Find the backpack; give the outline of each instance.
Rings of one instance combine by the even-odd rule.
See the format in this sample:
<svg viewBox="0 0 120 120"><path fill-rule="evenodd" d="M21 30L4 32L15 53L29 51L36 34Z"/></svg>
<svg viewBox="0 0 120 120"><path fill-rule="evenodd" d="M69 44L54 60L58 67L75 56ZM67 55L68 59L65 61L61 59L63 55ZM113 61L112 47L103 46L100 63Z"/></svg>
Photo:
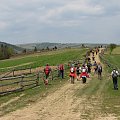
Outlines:
<svg viewBox="0 0 120 120"><path fill-rule="evenodd" d="M46 66L45 70L45 74L49 74L50 72L50 67L48 66Z"/></svg>
<svg viewBox="0 0 120 120"><path fill-rule="evenodd" d="M102 72L102 66L99 65L98 68L98 72Z"/></svg>
<svg viewBox="0 0 120 120"><path fill-rule="evenodd" d="M64 70L64 69L63 65L60 65L60 70Z"/></svg>
<svg viewBox="0 0 120 120"><path fill-rule="evenodd" d="M74 73L74 69L73 66L70 70L71 73Z"/></svg>
<svg viewBox="0 0 120 120"><path fill-rule="evenodd" d="M116 72L117 71L113 71L112 76L112 78L117 78L118 76Z"/></svg>
<svg viewBox="0 0 120 120"><path fill-rule="evenodd" d="M89 64L88 62L87 67L89 67L90 69L91 65L90 62Z"/></svg>
<svg viewBox="0 0 120 120"><path fill-rule="evenodd" d="M79 67L77 67L76 71L77 73L81 73L81 68Z"/></svg>

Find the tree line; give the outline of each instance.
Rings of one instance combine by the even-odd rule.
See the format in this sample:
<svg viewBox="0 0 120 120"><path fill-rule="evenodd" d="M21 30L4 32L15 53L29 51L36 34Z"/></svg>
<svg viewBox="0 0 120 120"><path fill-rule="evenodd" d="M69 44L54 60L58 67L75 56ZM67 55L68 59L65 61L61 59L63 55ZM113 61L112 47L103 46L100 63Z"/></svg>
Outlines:
<svg viewBox="0 0 120 120"><path fill-rule="evenodd" d="M34 47L33 51L31 51L32 52L30 53L35 52L42 51L40 52L44 51L57 50L58 49L57 46L53 47L54 48L50 48L47 46L48 47L41 49L36 48L38 47ZM29 51L29 49L27 52L27 49L25 49L21 52L24 53L30 52Z"/></svg>
<svg viewBox="0 0 120 120"><path fill-rule="evenodd" d="M0 60L7 59L9 59L10 58L13 53L14 55L14 50L6 45L1 44L0 47Z"/></svg>

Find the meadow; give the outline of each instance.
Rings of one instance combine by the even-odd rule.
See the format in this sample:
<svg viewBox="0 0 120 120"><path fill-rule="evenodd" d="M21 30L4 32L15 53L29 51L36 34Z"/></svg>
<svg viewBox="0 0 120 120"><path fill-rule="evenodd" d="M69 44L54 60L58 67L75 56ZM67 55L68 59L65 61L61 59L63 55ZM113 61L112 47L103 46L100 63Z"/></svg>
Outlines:
<svg viewBox="0 0 120 120"><path fill-rule="evenodd" d="M113 88L112 78L110 77L106 79L108 79L107 85L106 83L106 88L104 90L104 94L103 98L104 98L103 102L103 106L104 112L105 112L112 114L116 114L114 115L118 117L119 120L120 118L120 93L119 95L120 91L120 77L118 77L118 89L119 87L118 91L115 91ZM118 69L116 70L120 70L120 47L118 47L114 49L111 55L107 53L105 56L105 57L109 63L113 64L115 67L113 67ZM109 76L111 73L112 70L114 70L109 67L105 68L107 69L108 72L109 70Z"/></svg>
<svg viewBox="0 0 120 120"><path fill-rule="evenodd" d="M42 53L37 54L39 53L31 55L25 55L27 56L12 59L4 60L0 61L0 71L7 71L7 69L11 69L15 68L17 69L22 67L31 66L32 68L41 67L39 66L44 66L48 63L52 66L58 65L58 64L67 62L71 60L82 59L83 57L82 55L84 54L81 54L86 52L86 49L65 49L63 50L59 50L51 52L47 52L40 54Z"/></svg>

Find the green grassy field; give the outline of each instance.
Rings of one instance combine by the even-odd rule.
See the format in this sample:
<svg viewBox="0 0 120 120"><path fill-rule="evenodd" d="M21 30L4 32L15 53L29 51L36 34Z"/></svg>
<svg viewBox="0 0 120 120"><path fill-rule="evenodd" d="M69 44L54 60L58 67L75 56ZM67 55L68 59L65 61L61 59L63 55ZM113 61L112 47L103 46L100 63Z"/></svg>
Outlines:
<svg viewBox="0 0 120 120"><path fill-rule="evenodd" d="M120 68L120 55L116 55L112 54L113 55L105 55L105 59L110 63Z"/></svg>
<svg viewBox="0 0 120 120"><path fill-rule="evenodd" d="M119 54L120 56L120 46L119 46L113 50L112 54Z"/></svg>
<svg viewBox="0 0 120 120"><path fill-rule="evenodd" d="M47 63L48 63L53 66L58 64L60 63L64 63L69 61L70 60L79 59L84 57L82 55L85 53L86 49L66 49L64 50L59 50L55 52L53 52L53 54L49 52L49 53L40 54L36 54L35 56L35 54L28 56L24 56L24 58L22 57L23 58L18 58L6 60L0 61L0 69L1 71L4 67L4 69L9 67L12 68L16 66L16 68L18 68L23 67L27 65L28 66L32 66L34 68L41 66L45 66L46 64Z"/></svg>
<svg viewBox="0 0 120 120"><path fill-rule="evenodd" d="M118 79L118 84L119 88L118 86L119 90L117 91L113 90L113 87L112 78L110 78L108 84L106 84L106 87L104 91L104 95L103 99L104 98L103 102L103 106L104 112L107 112L111 114L115 114L117 117L120 116L120 76ZM112 55L107 54L105 57L108 61L110 63L111 63L116 66L120 69L120 47L118 47L114 49L112 53ZM111 68L107 68L107 70L111 72L112 70ZM120 117L118 118L119 120L120 118Z"/></svg>

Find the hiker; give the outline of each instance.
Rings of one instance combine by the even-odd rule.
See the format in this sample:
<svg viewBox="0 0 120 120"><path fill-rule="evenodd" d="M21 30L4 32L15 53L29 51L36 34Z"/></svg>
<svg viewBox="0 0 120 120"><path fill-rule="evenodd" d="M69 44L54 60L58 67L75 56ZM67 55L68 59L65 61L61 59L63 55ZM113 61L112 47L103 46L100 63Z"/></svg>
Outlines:
<svg viewBox="0 0 120 120"><path fill-rule="evenodd" d="M98 52L98 49L96 49L96 56Z"/></svg>
<svg viewBox="0 0 120 120"><path fill-rule="evenodd" d="M87 73L88 72L88 68L86 64L83 64L81 70L82 68L82 72L84 69Z"/></svg>
<svg viewBox="0 0 120 120"><path fill-rule="evenodd" d="M64 65L62 64L61 63L59 67L60 73L60 78L61 76L63 80L64 78Z"/></svg>
<svg viewBox="0 0 120 120"><path fill-rule="evenodd" d="M91 66L92 66L91 62L89 62L87 63L88 73L91 73Z"/></svg>
<svg viewBox="0 0 120 120"><path fill-rule="evenodd" d="M97 65L98 67L96 60L93 65L94 67L94 74L98 73L97 72Z"/></svg>
<svg viewBox="0 0 120 120"><path fill-rule="evenodd" d="M119 72L114 68L112 72L111 73L112 78L113 82L114 90L118 90L118 81L117 83L118 80Z"/></svg>
<svg viewBox="0 0 120 120"><path fill-rule="evenodd" d="M80 66L80 64L78 64L76 68L77 79L78 81L82 70Z"/></svg>
<svg viewBox="0 0 120 120"><path fill-rule="evenodd" d="M98 79L100 79L101 81L102 75L102 67L99 61L97 67Z"/></svg>
<svg viewBox="0 0 120 120"><path fill-rule="evenodd" d="M46 64L46 67L44 69L45 76L45 80L44 81L45 85L48 85L48 81L49 75L51 71L51 69L49 65L50 64Z"/></svg>
<svg viewBox="0 0 120 120"><path fill-rule="evenodd" d="M92 59L94 62L95 60L95 56L93 54Z"/></svg>
<svg viewBox="0 0 120 120"><path fill-rule="evenodd" d="M92 55L94 56L94 51L92 51Z"/></svg>
<svg viewBox="0 0 120 120"><path fill-rule="evenodd" d="M80 73L80 78L82 78L82 82L85 83L86 83L86 79L89 78L89 74L87 73L85 69L83 69L81 75Z"/></svg>
<svg viewBox="0 0 120 120"><path fill-rule="evenodd" d="M88 62L92 61L91 60L89 56L88 58Z"/></svg>
<svg viewBox="0 0 120 120"><path fill-rule="evenodd" d="M74 65L73 63L70 69L70 75L69 73L71 83L74 84L74 82L76 75L76 70L74 66Z"/></svg>

